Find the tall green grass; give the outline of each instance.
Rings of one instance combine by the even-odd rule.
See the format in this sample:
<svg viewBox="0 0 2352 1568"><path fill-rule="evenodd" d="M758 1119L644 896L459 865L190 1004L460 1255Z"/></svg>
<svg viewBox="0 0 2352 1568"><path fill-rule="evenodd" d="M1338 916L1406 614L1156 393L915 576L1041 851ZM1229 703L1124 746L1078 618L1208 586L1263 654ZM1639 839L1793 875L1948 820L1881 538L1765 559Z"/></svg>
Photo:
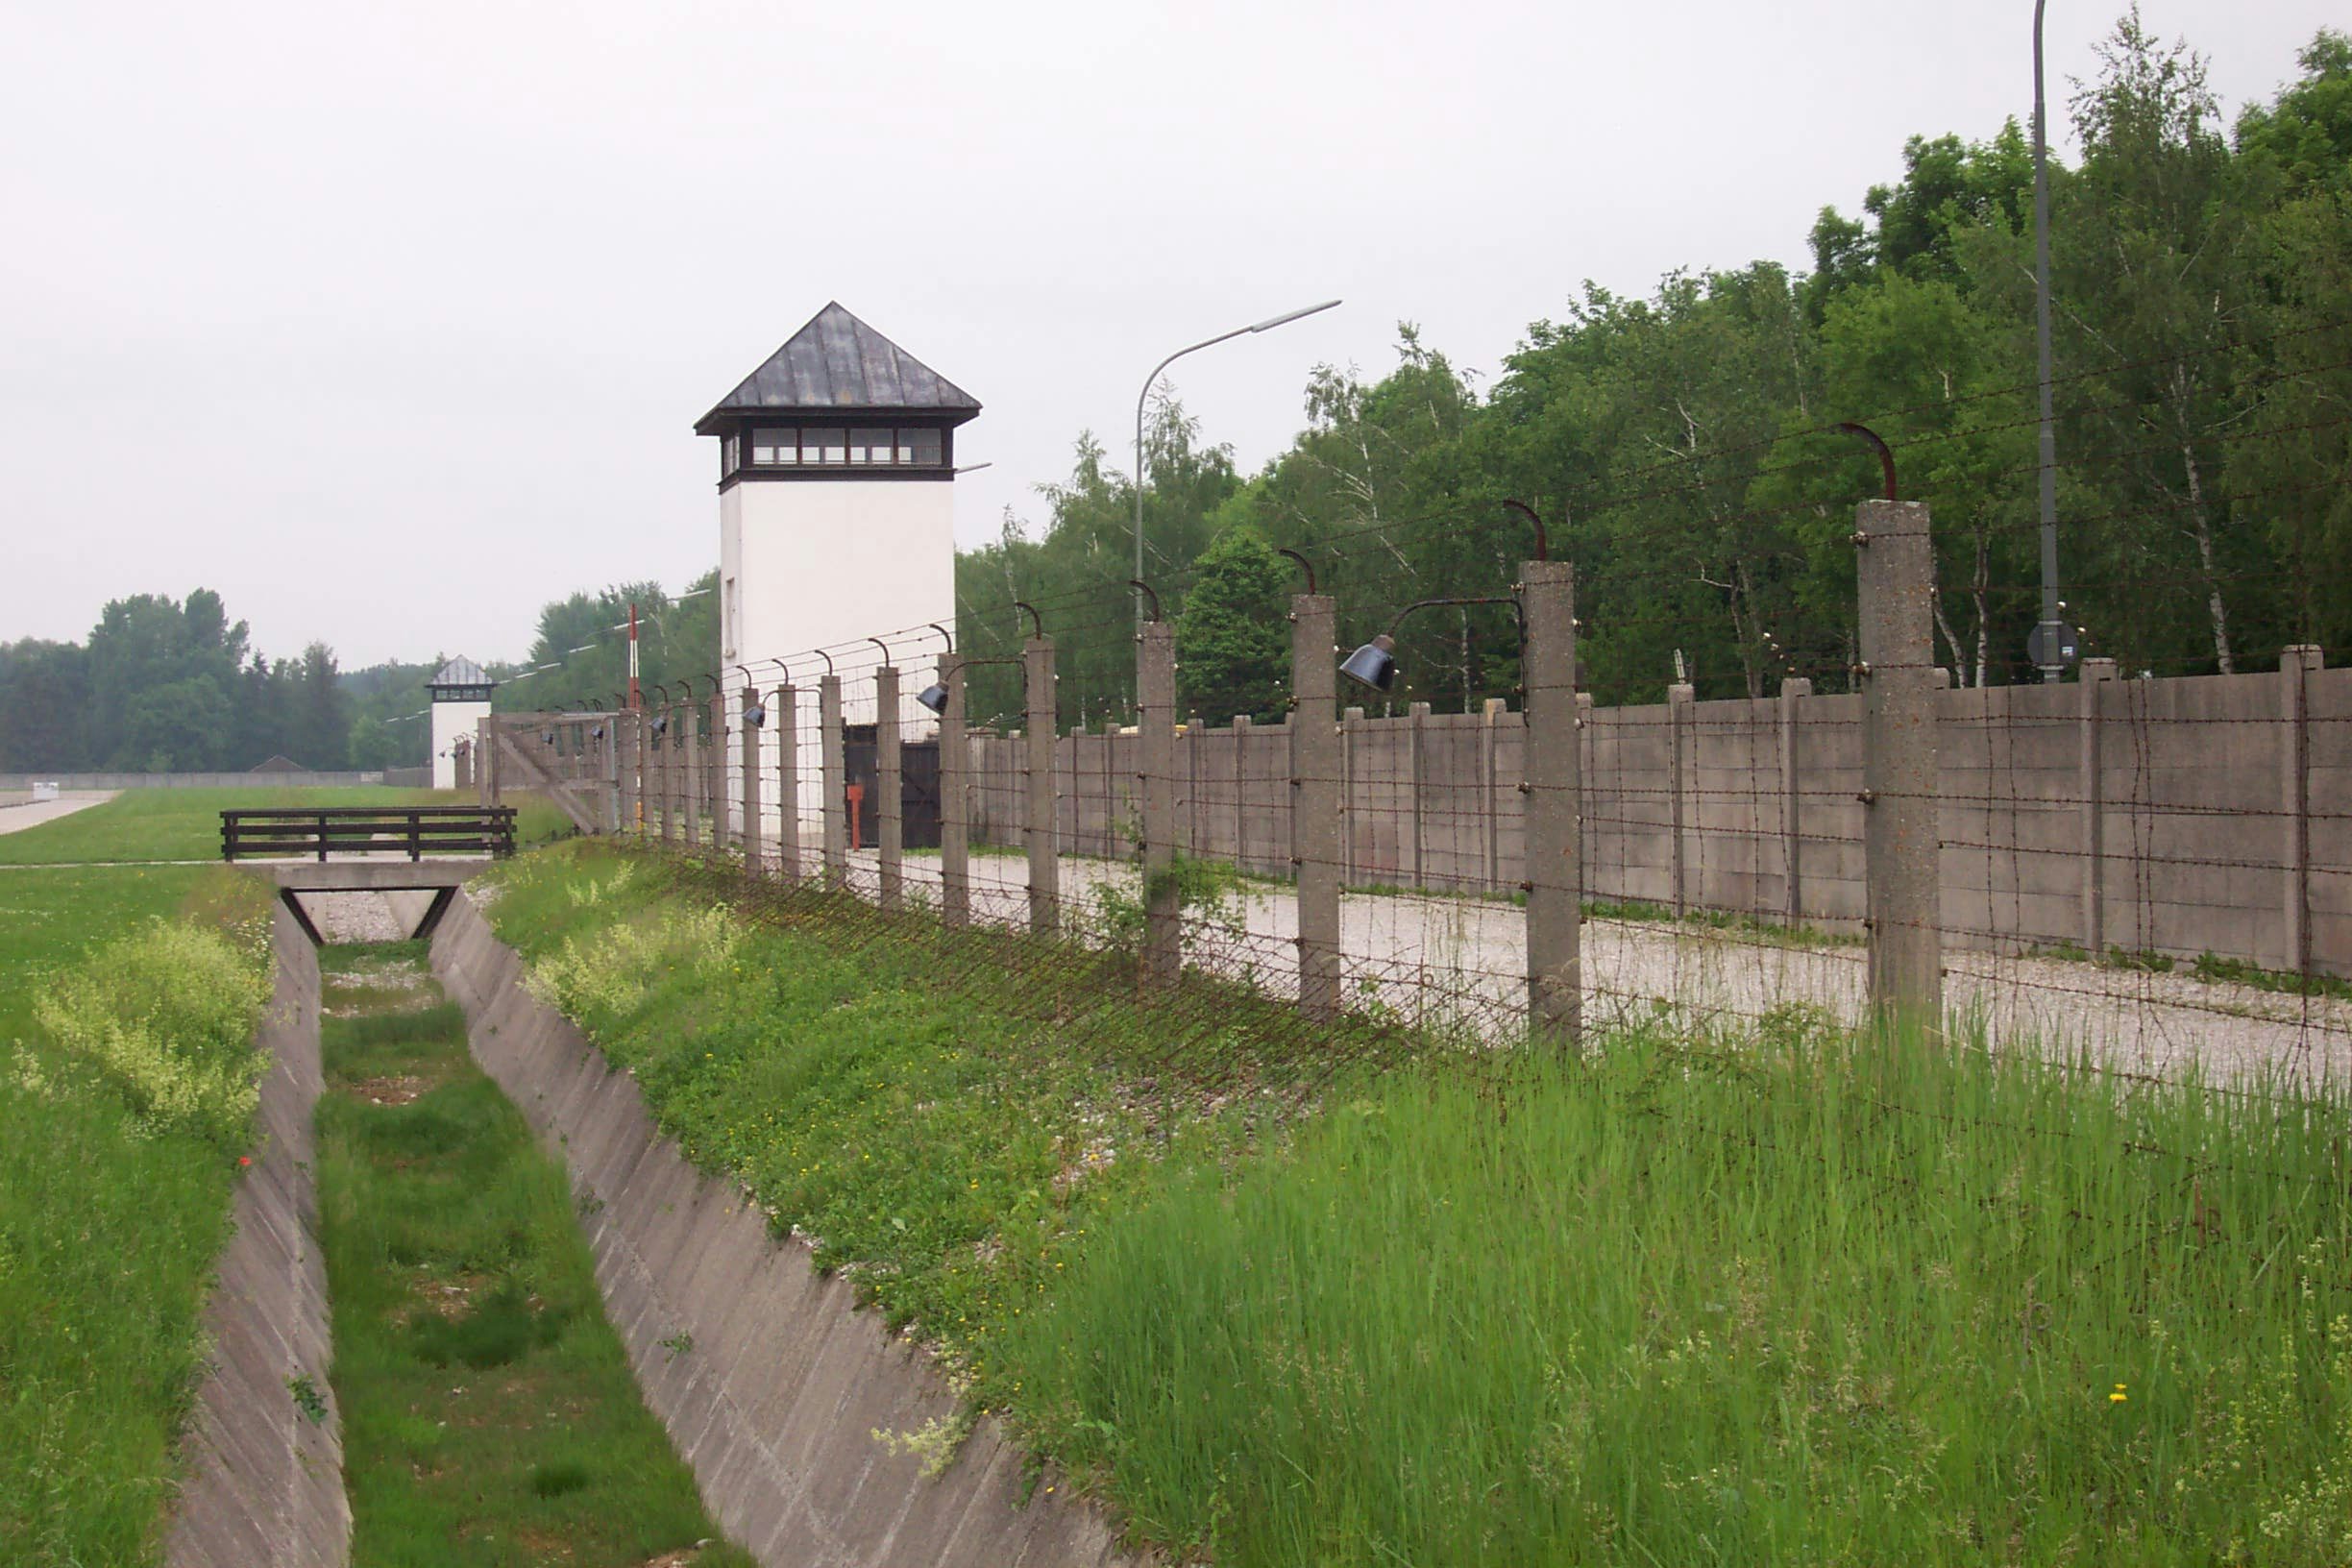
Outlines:
<svg viewBox="0 0 2352 1568"><path fill-rule="evenodd" d="M201 1360L200 1317L221 1246L245 1134L233 1105L249 1103L250 1075L236 1059L253 1029L265 968L253 938L271 897L259 881L214 867L12 873L0 882L0 1562L64 1567L153 1561L174 1477L174 1448ZM232 1090L221 1118L166 1114L86 1046L113 1031L142 1041L149 1086L167 1086L184 1045L204 1081ZM147 938L150 921L173 918L160 943ZM55 1031L35 1024L43 1002Z"/></svg>
<svg viewBox="0 0 2352 1568"><path fill-rule="evenodd" d="M897 1318L915 1321L972 1391L1121 1511L1139 1536L1222 1563L2339 1563L2352 1559L2352 1115L2341 1096L2280 1098L2138 1083L2029 1057L1845 1036L1794 1010L1750 1039L1622 1034L1574 1063L1547 1055L1329 1072L1306 1115L1242 1094L1188 1109L1164 1093L1172 1052L1154 1017L1074 990L1041 1002L954 958L938 937L900 943L804 905L774 925L709 907L693 887L598 849L519 865L492 916L700 1159L735 1171Z"/></svg>
<svg viewBox="0 0 2352 1568"><path fill-rule="evenodd" d="M468 1057L463 1017L420 971L415 944L325 949L339 1008L323 1025L329 1093L318 1103L320 1204L333 1319L335 1388L344 1420L346 1483L354 1510L353 1562L359 1567L459 1568L549 1563L632 1565L719 1535L661 1429L641 1404L622 1346L605 1320L563 1171L538 1148L521 1115ZM747 1567L748 1557L723 1544L691 1558L705 1568Z"/></svg>

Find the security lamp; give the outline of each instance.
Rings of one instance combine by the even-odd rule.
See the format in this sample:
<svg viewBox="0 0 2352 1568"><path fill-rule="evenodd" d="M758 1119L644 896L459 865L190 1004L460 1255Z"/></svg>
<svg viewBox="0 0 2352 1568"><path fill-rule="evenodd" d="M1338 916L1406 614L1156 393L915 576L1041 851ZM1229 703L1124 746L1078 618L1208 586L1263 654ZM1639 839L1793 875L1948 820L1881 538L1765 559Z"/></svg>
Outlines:
<svg viewBox="0 0 2352 1568"><path fill-rule="evenodd" d="M554 745L556 739L555 732L551 729L543 732L543 743L549 746Z"/></svg>
<svg viewBox="0 0 2352 1568"><path fill-rule="evenodd" d="M1424 607L1509 604L1518 612L1518 600L1508 597L1447 597L1419 600L1401 610L1388 629L1351 653L1339 666L1339 673L1364 687L1385 694L1393 690L1397 663L1394 657L1395 634L1411 614ZM1522 618L1521 634L1524 641L1525 629Z"/></svg>
<svg viewBox="0 0 2352 1568"><path fill-rule="evenodd" d="M1393 689L1396 668L1393 638L1384 632L1351 653L1338 669L1340 674L1365 687L1385 694Z"/></svg>
<svg viewBox="0 0 2352 1568"><path fill-rule="evenodd" d="M767 714L764 704L756 703L744 711L744 718L754 728L763 727Z"/></svg>
<svg viewBox="0 0 2352 1568"><path fill-rule="evenodd" d="M591 738L600 741L605 738L606 731L605 726L600 723L592 727Z"/></svg>
<svg viewBox="0 0 2352 1568"><path fill-rule="evenodd" d="M917 695L917 702L935 715L943 715L948 700L948 691L943 684L935 682Z"/></svg>
<svg viewBox="0 0 2352 1568"><path fill-rule="evenodd" d="M656 737L665 734L669 726L669 720L667 715L657 715L651 723L651 731Z"/></svg>

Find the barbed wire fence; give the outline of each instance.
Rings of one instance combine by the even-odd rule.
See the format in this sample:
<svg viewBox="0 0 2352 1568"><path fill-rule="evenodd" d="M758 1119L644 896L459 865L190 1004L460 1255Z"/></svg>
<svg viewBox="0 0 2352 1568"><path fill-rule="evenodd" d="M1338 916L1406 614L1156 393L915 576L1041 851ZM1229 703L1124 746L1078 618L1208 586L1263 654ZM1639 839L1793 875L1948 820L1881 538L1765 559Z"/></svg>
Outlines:
<svg viewBox="0 0 2352 1568"><path fill-rule="evenodd" d="M1062 728L1056 641L1110 625L1101 594L1017 607L1026 630L1015 653L961 653L944 626L903 628L649 692L643 709L498 717L478 741L480 789L541 787L576 799L576 823L670 847L765 919L824 921L843 943L938 942L961 976L1045 1017L1150 1005L1167 1066L1192 1081L1261 1080L1290 1055L1312 1077L1437 1041L1472 1062L1527 1038L1574 1043L1661 1025L1695 1039L1903 1013L1981 1047L2029 1046L2098 1071L2279 1090L2341 1079L2352 1063L2352 936L2343 843L2352 676L2298 643L2264 673L2124 672L2096 654L2066 684L1987 682L2030 671L1952 634L1956 609L2040 595L2039 581L1941 582L1931 537L1942 454L2015 423L1966 424L1960 398L1913 429L1903 409L1874 419L1894 470L1929 475L1915 499L1860 502L1839 545L1854 559L1857 636L1847 648L1767 648L1769 679L1703 698L1697 673L1678 671L1662 702L1598 706L1580 689L1574 569L1537 547L1500 594L1405 579L1392 601L1347 605L1351 625L1389 627L1348 655L1340 606L1311 573L1398 553L1400 540L1465 524L1463 512L1386 522L1328 540L1292 600L1285 720L1207 724L1180 710L1170 625L1155 614L1136 640L1136 671L1115 718ZM1573 500L1580 516L1676 502L1819 525L1825 507L1811 495L1758 507L1759 477L1850 470L1851 432L1824 426L1815 444L1776 435L1761 465L1718 475L1728 449L1658 462ZM1404 632L1453 616L1467 687L1474 615L1516 640L1517 690L1465 713L1436 713L1396 672L1439 655ZM976 671L1017 671L1020 714L966 712ZM2088 379L2075 413L2130 409ZM2031 517L1976 516L1980 532L2038 527ZM2089 460L2124 466L2144 454L2119 445ZM2223 433L2216 441L2297 438L2272 429Z"/></svg>

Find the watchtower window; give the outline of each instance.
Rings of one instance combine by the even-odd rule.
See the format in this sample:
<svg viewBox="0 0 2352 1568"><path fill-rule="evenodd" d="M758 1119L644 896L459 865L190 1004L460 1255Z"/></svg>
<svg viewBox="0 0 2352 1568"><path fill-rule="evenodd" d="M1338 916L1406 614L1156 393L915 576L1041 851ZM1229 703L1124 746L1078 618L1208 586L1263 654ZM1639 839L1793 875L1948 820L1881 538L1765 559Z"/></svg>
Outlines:
<svg viewBox="0 0 2352 1568"><path fill-rule="evenodd" d="M759 468L861 467L941 468L945 460L943 432L936 428L904 428L758 427L750 431L750 465ZM730 436L726 459L732 474L739 450Z"/></svg>

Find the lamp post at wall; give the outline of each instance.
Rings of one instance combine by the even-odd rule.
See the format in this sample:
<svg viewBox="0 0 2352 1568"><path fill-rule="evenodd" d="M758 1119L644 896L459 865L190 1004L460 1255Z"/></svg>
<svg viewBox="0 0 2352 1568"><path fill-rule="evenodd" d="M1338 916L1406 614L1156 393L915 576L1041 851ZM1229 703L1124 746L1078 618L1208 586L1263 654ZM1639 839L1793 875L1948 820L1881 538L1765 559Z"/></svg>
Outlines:
<svg viewBox="0 0 2352 1568"><path fill-rule="evenodd" d="M1135 510L1133 530L1134 578L1144 578L1142 475L1143 469L1143 423L1149 392L1162 374L1176 359L1241 335L1261 333L1334 307L1344 302L1335 299L1280 314L1206 339L1174 352L1162 360L1147 377L1139 395L1136 417L1134 471L1134 495ZM1143 590L1138 589L1135 598L1136 635L1141 636L1145 622Z"/></svg>
<svg viewBox="0 0 2352 1568"><path fill-rule="evenodd" d="M2035 0L2033 40L2034 90L2033 123L2036 331L2038 371L2039 496L2042 590L2041 618L2029 652L2045 682L2057 682L2074 652L2074 636L2060 617L2056 511L2056 467L2053 406L2053 365L2049 275L2049 203L2046 165L2047 130L2044 77L2044 16L2046 0Z"/></svg>

